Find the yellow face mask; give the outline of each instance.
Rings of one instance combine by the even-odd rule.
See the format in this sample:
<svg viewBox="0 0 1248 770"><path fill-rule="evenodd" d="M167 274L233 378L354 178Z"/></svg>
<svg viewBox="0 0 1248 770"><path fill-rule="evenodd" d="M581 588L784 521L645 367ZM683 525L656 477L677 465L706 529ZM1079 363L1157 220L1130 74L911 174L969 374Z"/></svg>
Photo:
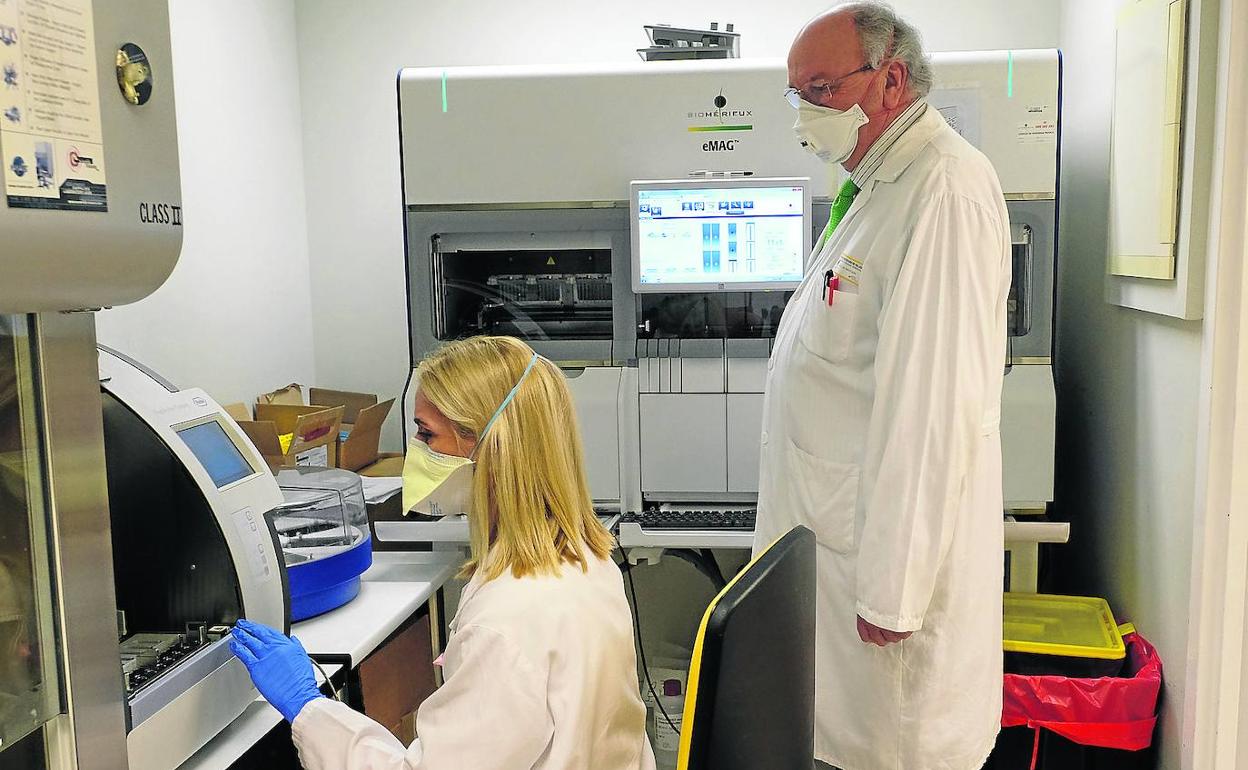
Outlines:
<svg viewBox="0 0 1248 770"><path fill-rule="evenodd" d="M472 459L435 452L424 442L414 436L408 443L403 472L403 501L404 511L436 516L450 515L468 512L471 502L472 480L475 463Z"/></svg>
<svg viewBox="0 0 1248 770"><path fill-rule="evenodd" d="M434 451L424 442L414 436L409 442L404 462L402 499L405 515L413 511L432 516L443 516L469 513L472 505L472 483L475 466L474 458L448 455ZM538 360L536 352L523 373L488 422L478 439L477 447L514 397Z"/></svg>

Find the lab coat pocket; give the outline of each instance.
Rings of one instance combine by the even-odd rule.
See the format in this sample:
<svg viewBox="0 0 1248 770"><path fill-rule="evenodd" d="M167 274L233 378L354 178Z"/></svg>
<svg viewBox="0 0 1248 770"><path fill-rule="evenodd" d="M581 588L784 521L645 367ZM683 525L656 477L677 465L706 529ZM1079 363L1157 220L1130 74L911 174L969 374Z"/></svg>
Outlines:
<svg viewBox="0 0 1248 770"><path fill-rule="evenodd" d="M810 353L829 362L838 363L846 360L853 337L853 329L859 298L858 293L836 290L834 294L832 305L828 305L825 299L808 304L799 333L799 341Z"/></svg>
<svg viewBox="0 0 1248 770"><path fill-rule="evenodd" d="M837 552L846 553L852 550L854 545L856 510L860 472L859 466L819 458L791 444L788 449L789 466L791 470L789 484L792 491L791 504L798 506L799 518L809 520L819 543Z"/></svg>

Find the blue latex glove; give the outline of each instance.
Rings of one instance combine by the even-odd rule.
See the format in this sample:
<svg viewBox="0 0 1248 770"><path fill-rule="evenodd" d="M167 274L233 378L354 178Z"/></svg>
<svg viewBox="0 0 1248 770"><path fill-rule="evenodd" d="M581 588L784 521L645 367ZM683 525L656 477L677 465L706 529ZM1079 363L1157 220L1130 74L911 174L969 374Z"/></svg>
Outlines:
<svg viewBox="0 0 1248 770"><path fill-rule="evenodd" d="M263 625L240 619L232 631L231 650L245 665L256 687L265 699L280 712L287 721L292 722L307 703L322 696L316 683L311 661L299 641Z"/></svg>

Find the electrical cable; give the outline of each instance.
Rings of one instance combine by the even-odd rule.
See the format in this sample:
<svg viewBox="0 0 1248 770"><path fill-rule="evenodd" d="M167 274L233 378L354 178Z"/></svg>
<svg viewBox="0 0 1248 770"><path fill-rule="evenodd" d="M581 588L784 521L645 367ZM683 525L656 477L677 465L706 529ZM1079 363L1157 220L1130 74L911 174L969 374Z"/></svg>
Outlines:
<svg viewBox="0 0 1248 770"><path fill-rule="evenodd" d="M626 570L629 579L630 591L633 601L634 626L637 637L639 653L647 685L657 707L672 730L678 734L680 731L664 708L651 679L642 641L637 604L637 600L631 565L629 565Z"/></svg>
<svg viewBox="0 0 1248 770"><path fill-rule="evenodd" d="M672 730L679 735L680 731L666 711L661 702L652 681L643 645L640 625L636 591L632 573L633 565L629 565L625 555L622 565L627 576L632 600L632 609L636 639L642 667L647 686L654 700L655 704ZM616 535L616 542L623 555L623 550Z"/></svg>
<svg viewBox="0 0 1248 770"><path fill-rule="evenodd" d="M325 683L329 685L330 691L330 697L335 700L341 702L337 692L329 676L317 661L309 657L312 664L325 680Z"/></svg>
<svg viewBox="0 0 1248 770"><path fill-rule="evenodd" d="M674 548L665 550L666 554L685 561L695 568L699 573L708 578L713 585L716 593L726 587L726 581L713 557L708 549L695 550Z"/></svg>

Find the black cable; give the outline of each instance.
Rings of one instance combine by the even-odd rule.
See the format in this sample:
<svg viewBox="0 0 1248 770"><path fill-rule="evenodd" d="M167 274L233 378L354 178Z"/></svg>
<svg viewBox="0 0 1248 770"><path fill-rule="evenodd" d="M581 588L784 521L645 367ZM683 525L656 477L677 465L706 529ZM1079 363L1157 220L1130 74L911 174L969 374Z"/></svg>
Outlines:
<svg viewBox="0 0 1248 770"><path fill-rule="evenodd" d="M629 565L626 570L629 579L630 591L633 601L634 626L637 639L640 658L648 688L654 699L655 704L672 730L678 734L680 731L664 708L651 679L642 641L637 606L637 600L631 565Z"/></svg>
<svg viewBox="0 0 1248 770"><path fill-rule="evenodd" d="M716 560L712 550L708 548L704 548L699 551L710 575L715 584L717 593L726 587L727 582Z"/></svg>
<svg viewBox="0 0 1248 770"><path fill-rule="evenodd" d="M672 730L678 734L681 733L664 708L652 682L644 650L639 620L636 590L632 572L633 565L628 564L627 557L619 543L617 535L616 541L624 558L622 565L628 578L629 586L632 599L632 609L636 639L644 675L648 688L654 699L655 704Z"/></svg>
<svg viewBox="0 0 1248 770"><path fill-rule="evenodd" d="M321 674L324 678L330 689L330 697L334 700L341 702L341 698L339 697L330 677L316 660L309 658L312 664Z"/></svg>
<svg viewBox="0 0 1248 770"><path fill-rule="evenodd" d="M678 558L688 563L713 584L716 594L726 586L726 581L713 556L710 555L709 549L694 550L690 549L667 549L665 553L673 557Z"/></svg>

